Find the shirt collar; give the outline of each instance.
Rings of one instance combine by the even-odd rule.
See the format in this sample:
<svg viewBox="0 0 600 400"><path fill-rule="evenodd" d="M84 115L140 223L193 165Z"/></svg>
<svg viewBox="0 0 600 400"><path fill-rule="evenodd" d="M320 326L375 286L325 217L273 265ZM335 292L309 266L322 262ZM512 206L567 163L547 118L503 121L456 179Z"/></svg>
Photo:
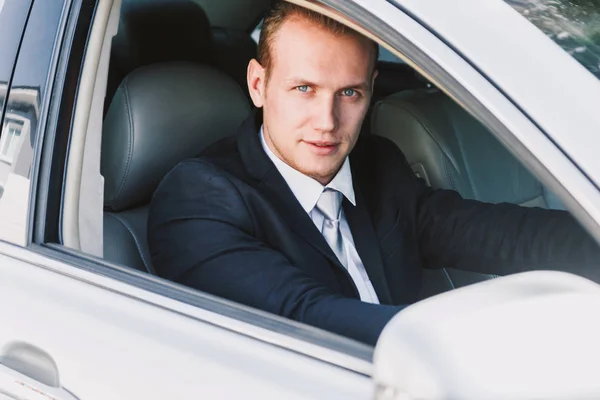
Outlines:
<svg viewBox="0 0 600 400"><path fill-rule="evenodd" d="M314 179L298 171L287 164L274 154L268 146L264 138L263 126L260 127L260 138L262 146L264 150L286 182L301 205L306 212L310 213L315 206L324 189L329 188L334 189L340 192L355 206L356 204L350 164L347 156L342 166L336 175L328 185L324 186Z"/></svg>

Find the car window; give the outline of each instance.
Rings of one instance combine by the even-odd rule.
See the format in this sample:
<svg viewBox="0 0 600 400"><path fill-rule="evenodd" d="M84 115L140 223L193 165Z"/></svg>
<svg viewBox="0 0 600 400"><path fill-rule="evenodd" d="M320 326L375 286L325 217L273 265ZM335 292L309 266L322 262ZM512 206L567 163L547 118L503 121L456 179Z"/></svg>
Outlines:
<svg viewBox="0 0 600 400"><path fill-rule="evenodd" d="M257 26L255 28L251 34L252 39L257 43L258 43L260 37L260 33L262 28L262 23L263 25L262 19Z"/></svg>
<svg viewBox="0 0 600 400"><path fill-rule="evenodd" d="M587 69L600 79L600 1L596 0L504 0L512 7L543 32Z"/></svg>
<svg viewBox="0 0 600 400"><path fill-rule="evenodd" d="M5 240L17 244L23 245L25 241L29 191L29 164L26 158L33 154L30 144L31 110L26 103L37 96L37 91L33 85L23 85L15 65L31 1L0 0L0 157L0 222L0 240Z"/></svg>
<svg viewBox="0 0 600 400"><path fill-rule="evenodd" d="M389 62L396 63L404 63L404 61L400 59L388 50L381 46L379 46L379 61Z"/></svg>
<svg viewBox="0 0 600 400"><path fill-rule="evenodd" d="M0 0L0 122L2 119L2 115L5 101L8 94L8 84L13 71L15 61L17 56L19 44L26 21L29 2L7 2L4 0ZM1 177L0 179L0 187L1 185Z"/></svg>

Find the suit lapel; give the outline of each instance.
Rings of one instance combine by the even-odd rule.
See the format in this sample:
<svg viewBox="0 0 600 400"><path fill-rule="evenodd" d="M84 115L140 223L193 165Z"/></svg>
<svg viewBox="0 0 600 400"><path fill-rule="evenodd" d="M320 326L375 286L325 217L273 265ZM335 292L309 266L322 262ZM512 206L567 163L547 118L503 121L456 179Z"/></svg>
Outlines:
<svg viewBox="0 0 600 400"><path fill-rule="evenodd" d="M275 167L263 178L259 187L261 191L272 203L279 213L286 221L292 230L341 269L346 270L335 255L309 216L302 207L293 194Z"/></svg>
<svg viewBox="0 0 600 400"><path fill-rule="evenodd" d="M346 269L341 264L309 216L304 210L283 178L264 151L258 134L261 120L258 115L253 118L249 118L242 126L238 138L238 148L243 162L250 175L257 180L258 189L267 198L293 231L333 263L347 273Z"/></svg>
<svg viewBox="0 0 600 400"><path fill-rule="evenodd" d="M392 304L391 296L389 292L385 275L381 253L379 249L379 244L364 199L358 186L355 179L355 183L354 188L356 200L356 206L354 206L345 198L343 205L345 215L353 237L356 249L381 303L384 304Z"/></svg>

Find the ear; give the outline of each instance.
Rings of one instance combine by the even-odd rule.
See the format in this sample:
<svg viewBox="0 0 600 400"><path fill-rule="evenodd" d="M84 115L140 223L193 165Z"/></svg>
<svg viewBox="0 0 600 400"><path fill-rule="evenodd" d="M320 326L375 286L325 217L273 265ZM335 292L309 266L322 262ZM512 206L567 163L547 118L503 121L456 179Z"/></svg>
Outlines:
<svg viewBox="0 0 600 400"><path fill-rule="evenodd" d="M254 104L257 108L261 108L264 104L265 92L265 70L261 64L257 60L253 59L249 62L247 73L247 82L250 96Z"/></svg>
<svg viewBox="0 0 600 400"><path fill-rule="evenodd" d="M371 88L372 92L374 90L374 86L375 80L378 75L378 70L375 69L373 73L371 84Z"/></svg>

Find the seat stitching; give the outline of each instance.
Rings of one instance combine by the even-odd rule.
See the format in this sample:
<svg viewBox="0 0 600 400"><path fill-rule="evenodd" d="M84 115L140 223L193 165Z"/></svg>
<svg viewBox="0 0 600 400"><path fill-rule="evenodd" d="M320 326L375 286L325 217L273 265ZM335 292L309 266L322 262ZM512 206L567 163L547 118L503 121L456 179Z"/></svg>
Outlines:
<svg viewBox="0 0 600 400"><path fill-rule="evenodd" d="M467 176L468 184L470 188L473 192L475 199L479 199L481 198L479 194L477 189L474 184L471 176L470 165L467 159L464 154L464 150L463 147L464 145L460 135L456 135L456 138L459 145L458 148L461 154L461 158L464 160L465 172ZM454 122L451 118L452 125L454 126Z"/></svg>
<svg viewBox="0 0 600 400"><path fill-rule="evenodd" d="M150 263L147 261L143 251L142 252L141 246L136 236L130 226L121 219L116 216L117 215L111 214L104 214L113 218L126 228L133 238L134 241L141 259L148 272L155 275L155 273Z"/></svg>
<svg viewBox="0 0 600 400"><path fill-rule="evenodd" d="M452 112L447 110L447 106L442 103L441 107L442 107L446 115L447 120L452 127L456 141L458 145L458 150L460 153L460 157L463 161L463 163L467 177L467 182L475 197L478 198L478 195L476 189L472 183L471 174L469 168L469 164L467 159L465 156L463 148L463 142L461 138L460 131L456 126L454 118L452 116ZM448 171L449 178L452 182L454 189L458 191L458 186L453 178ZM456 169L458 172L459 170L457 167Z"/></svg>
<svg viewBox="0 0 600 400"><path fill-rule="evenodd" d="M443 157L442 160L444 171L450 186L453 190L458 190L458 188L453 177L449 167L448 165L448 161L446 157Z"/></svg>
<svg viewBox="0 0 600 400"><path fill-rule="evenodd" d="M126 164L124 174L122 175L120 184L116 194L111 201L115 202L124 186L126 181L131 163L132 157L133 145L133 141L134 137L133 132L134 127L133 126L132 114L127 84L128 78L126 76L123 86L124 90L125 110L127 114L129 126L128 135L128 155L126 160Z"/></svg>

